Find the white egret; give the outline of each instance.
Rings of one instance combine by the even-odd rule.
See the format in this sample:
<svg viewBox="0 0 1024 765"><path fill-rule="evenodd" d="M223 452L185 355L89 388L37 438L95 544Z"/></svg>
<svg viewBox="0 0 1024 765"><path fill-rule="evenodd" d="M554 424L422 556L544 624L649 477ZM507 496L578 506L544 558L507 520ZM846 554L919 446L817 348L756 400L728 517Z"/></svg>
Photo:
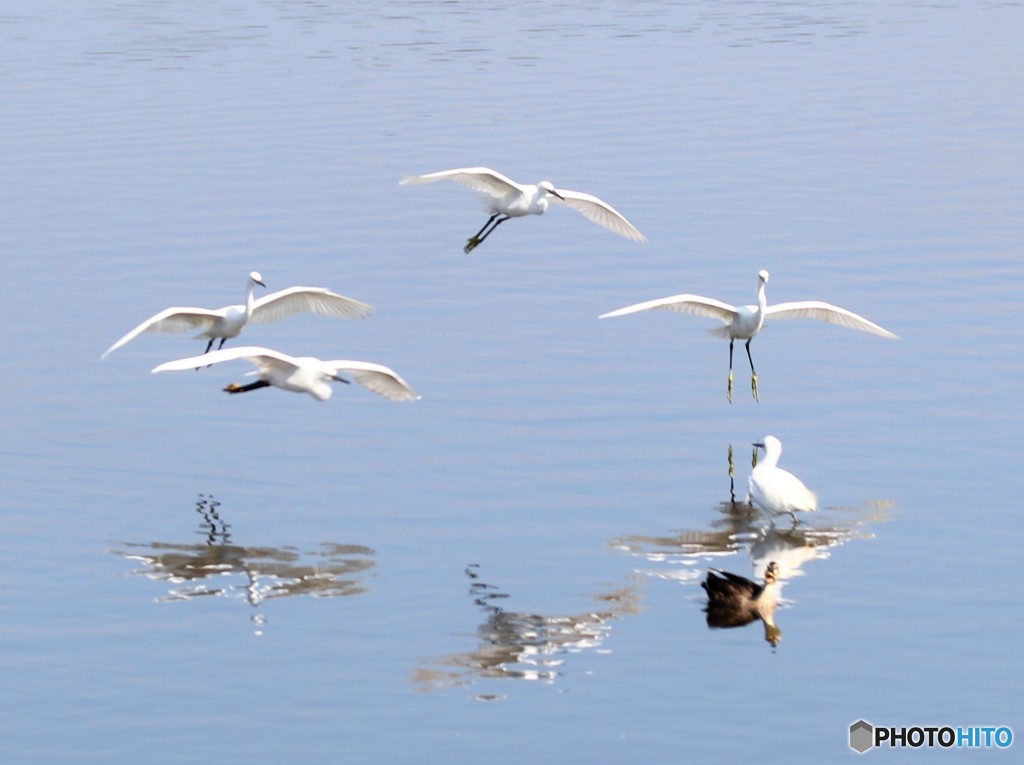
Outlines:
<svg viewBox="0 0 1024 765"><path fill-rule="evenodd" d="M256 286L265 286L261 275L255 271L250 273L246 288L246 300L244 304L227 306L219 309L211 309L188 307L170 307L147 319L121 338L103 353L102 359L143 332L165 333L182 332L197 329L203 330L195 339L209 339L205 352L210 351L215 340L220 337L219 350L226 340L238 336L248 323L267 323L280 320L304 311L335 318L362 318L372 312L372 306L332 292L325 288L296 286L268 294L258 299L253 298Z"/></svg>
<svg viewBox="0 0 1024 765"><path fill-rule="evenodd" d="M615 317L652 309L662 309L719 319L726 325L709 331L714 335L729 338L729 373L727 391L728 401L732 401L733 377L733 348L735 339L746 339L745 346L751 370L751 388L754 399L758 401L758 380L750 352L750 342L769 319L811 318L849 328L872 333L890 339L897 339L896 335L876 324L848 310L824 302L811 300L780 303L769 306L766 301L765 286L769 279L767 270L760 270L758 277L757 305L734 306L712 298L689 294L683 294L642 302L603 314L599 318Z"/></svg>
<svg viewBox="0 0 1024 765"><path fill-rule="evenodd" d="M232 395L270 386L293 392L306 393L321 401L329 399L333 391L327 381L348 382L340 373L350 373L355 381L377 394L395 401L417 400L419 396L394 370L379 364L350 360L323 360L313 357L293 357L268 348L253 346L243 346L210 352L201 355L163 363L152 369L153 373L188 370L204 364L211 365L243 358L258 368L245 376L258 376L258 380L246 385L230 384L222 390Z"/></svg>
<svg viewBox="0 0 1024 765"><path fill-rule="evenodd" d="M557 189L548 180L536 184L520 184L494 170L484 167L468 167L406 177L399 184L422 184L444 179L457 182L479 192L490 217L483 227L467 241L463 251L469 253L502 223L510 218L528 215L542 215L548 208L549 200L573 208L590 220L619 235L635 241L646 241L645 237L617 211L599 198L585 193L564 189Z"/></svg>
<svg viewBox="0 0 1024 765"><path fill-rule="evenodd" d="M791 473L777 466L782 452L782 444L778 438L769 435L753 445L764 450L764 456L752 470L748 480L749 497L753 504L772 515L789 514L795 523L799 523L796 517L795 512L812 512L817 510L817 496L805 486L801 480Z"/></svg>

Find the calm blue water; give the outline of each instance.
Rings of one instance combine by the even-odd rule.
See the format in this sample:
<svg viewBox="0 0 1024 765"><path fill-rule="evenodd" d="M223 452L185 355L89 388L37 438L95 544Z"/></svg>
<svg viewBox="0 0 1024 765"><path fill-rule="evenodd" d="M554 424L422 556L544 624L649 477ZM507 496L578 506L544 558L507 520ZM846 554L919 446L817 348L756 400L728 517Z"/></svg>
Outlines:
<svg viewBox="0 0 1024 765"><path fill-rule="evenodd" d="M1021 6L1001 3L422 3L39 3L0 12L0 136L5 182L0 186L1 316L6 330L0 543L0 759L10 763L93 762L524 762L836 761L851 756L845 731L859 717L881 725L1008 725L1023 736L1022 673L1015 642L1024 624L1018 574L1022 360L1014 337L1023 280ZM194 373L149 375L153 365L203 350L186 335L144 335L100 362L100 353L136 323L168 305L220 306L238 302L251 269L273 290L296 284L327 286L377 306L363 323L304 316L247 330L243 340L292 353L371 360L394 366L424 398L399 405L346 385L327 403L274 390L229 397L219 390L248 371L241 362ZM601 312L681 291L753 303L758 269L770 269L769 302L817 298L855 310L901 335L898 343L809 321L777 323L753 342L762 400L750 399L746 356L737 348L735 402L726 403L727 348L702 319L657 312L598 322ZM505 225L468 257L460 246L485 220L472 193L454 184L400 188L400 177L470 164L597 194L622 211L651 241L630 243L563 209ZM817 491L823 509L793 533L730 506L729 447L741 501L755 441L770 432L784 441L783 463ZM699 582L710 565L747 575L770 557L786 564L775 649L760 626L709 631ZM1005 761L1012 753L987 751L954 757Z"/></svg>

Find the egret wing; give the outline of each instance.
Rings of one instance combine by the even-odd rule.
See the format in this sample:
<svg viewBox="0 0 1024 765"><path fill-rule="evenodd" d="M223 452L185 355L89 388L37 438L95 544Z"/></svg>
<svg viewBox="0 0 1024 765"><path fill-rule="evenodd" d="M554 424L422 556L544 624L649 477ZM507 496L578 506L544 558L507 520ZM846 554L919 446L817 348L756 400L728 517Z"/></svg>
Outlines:
<svg viewBox="0 0 1024 765"><path fill-rule="evenodd" d="M251 323L267 323L284 319L300 312L309 312L324 316L340 318L362 318L372 313L372 306L351 298L337 294L325 288L296 286L266 295L256 300L250 318Z"/></svg>
<svg viewBox="0 0 1024 765"><path fill-rule="evenodd" d="M635 304L603 314L598 318L605 318L621 316L647 310L660 309L717 319L726 324L731 324L737 314L736 307L715 299L691 294L681 294L647 301Z"/></svg>
<svg viewBox="0 0 1024 765"><path fill-rule="evenodd" d="M551 195L550 200L555 203L567 206L581 213L589 220L619 235L634 241L646 241L646 237L613 207L597 197L586 193L571 190L557 189L558 196Z"/></svg>
<svg viewBox="0 0 1024 765"><path fill-rule="evenodd" d="M890 339L898 339L896 335L863 317L848 310L820 301L797 301L776 304L767 307L765 311L765 319L811 318L841 326L871 333Z"/></svg>
<svg viewBox="0 0 1024 765"><path fill-rule="evenodd" d="M516 192L521 191L521 187L509 178L492 169L484 167L470 167L442 171L404 178L400 181L400 185L413 184L423 184L445 179L454 181L479 192L498 198L504 197L510 192Z"/></svg>
<svg viewBox="0 0 1024 765"><path fill-rule="evenodd" d="M204 354L163 363L154 368L151 372L156 373L168 371L183 371L239 359L243 359L251 362L261 370L268 369L290 370L297 367L294 358L268 348L253 346L241 346L214 351Z"/></svg>
<svg viewBox="0 0 1024 765"><path fill-rule="evenodd" d="M143 332L166 333L176 333L199 329L209 329L222 315L221 311L200 308L184 307L172 307L164 310L144 321L117 341L101 355L102 359L118 348L126 344Z"/></svg>
<svg viewBox="0 0 1024 765"><path fill-rule="evenodd" d="M411 387L393 370L388 367L374 363L349 360L333 360L324 362L324 366L335 369L335 373L345 372L351 374L357 382L373 392L389 399L397 401L416 400L420 398Z"/></svg>

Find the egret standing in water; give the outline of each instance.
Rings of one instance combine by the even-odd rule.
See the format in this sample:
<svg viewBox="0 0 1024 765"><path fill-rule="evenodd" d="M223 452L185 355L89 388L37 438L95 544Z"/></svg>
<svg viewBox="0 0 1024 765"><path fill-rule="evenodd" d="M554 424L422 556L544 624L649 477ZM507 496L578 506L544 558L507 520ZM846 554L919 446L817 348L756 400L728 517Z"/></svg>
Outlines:
<svg viewBox="0 0 1024 765"><path fill-rule="evenodd" d="M348 373L360 384L377 394L395 401L417 400L420 396L393 370L380 364L349 360L323 360L313 357L293 357L268 348L252 346L244 346L209 352L203 355L167 362L154 368L153 373L188 370L204 364L211 365L238 359L245 359L256 366L257 370L248 374L260 379L246 385L230 384L224 388L225 393L236 394L271 386L293 392L306 393L321 401L329 399L333 393L328 381L349 382L339 374Z"/></svg>
<svg viewBox="0 0 1024 765"><path fill-rule="evenodd" d="M757 305L734 306L712 298L689 294L683 294L642 302L603 314L599 318L615 317L652 309L663 309L722 320L725 326L709 330L714 335L729 338L729 371L727 391L728 400L732 402L733 378L733 351L735 339L746 339L745 347L751 370L751 388L754 399L758 401L758 380L750 352L750 344L753 337L759 333L768 319L810 318L875 334L890 339L897 339L896 335L851 311L824 302L811 300L780 303L768 307L765 294L765 286L769 280L769 271L761 270L758 276Z"/></svg>
<svg viewBox="0 0 1024 765"><path fill-rule="evenodd" d="M250 273L247 283L245 303L216 309L185 307L170 307L144 321L108 348L101 358L105 357L143 332L170 333L201 329L202 331L195 339L209 339L205 353L210 351L216 338L220 338L219 351L226 340L238 336L248 323L267 323L283 319L304 311L335 318L362 318L372 312L372 306L332 292L325 288L296 286L268 294L258 299L253 298L256 286L266 287L261 275L255 271Z"/></svg>
<svg viewBox="0 0 1024 765"><path fill-rule="evenodd" d="M502 223L510 218L544 214L550 201L573 208L590 220L619 235L635 241L646 241L645 237L617 211L599 198L586 193L556 188L548 180L536 184L520 184L494 170L484 167L468 167L408 177L401 180L400 184L422 184L444 179L457 182L479 192L490 217L483 227L467 241L463 251L469 253L482 242Z"/></svg>
<svg viewBox="0 0 1024 765"><path fill-rule="evenodd" d="M796 512L812 512L817 510L817 496L805 486L801 480L791 473L777 466L782 452L782 446L779 438L769 435L753 446L764 449L765 455L752 470L748 480L749 497L753 504L772 515L789 514L797 525Z"/></svg>

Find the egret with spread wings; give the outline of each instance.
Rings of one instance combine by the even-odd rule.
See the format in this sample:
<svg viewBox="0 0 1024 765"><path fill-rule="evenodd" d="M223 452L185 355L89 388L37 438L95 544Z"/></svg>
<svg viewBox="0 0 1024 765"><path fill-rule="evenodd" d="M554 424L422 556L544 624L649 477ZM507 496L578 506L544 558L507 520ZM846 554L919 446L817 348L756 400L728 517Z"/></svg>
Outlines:
<svg viewBox="0 0 1024 765"><path fill-rule="evenodd" d="M483 227L467 241L463 251L469 253L482 242L502 223L510 218L545 214L550 201L573 208L595 223L619 235L635 241L647 241L641 233L611 206L593 195L565 189L557 189L548 180L535 184L520 184L494 170L484 167L468 167L408 177L401 180L401 184L422 184L442 180L452 180L479 192L490 217Z"/></svg>
<svg viewBox="0 0 1024 765"><path fill-rule="evenodd" d="M153 373L190 370L202 365L212 365L243 358L258 367L246 376L257 376L257 381L244 385L233 383L224 388L225 393L236 394L271 386L296 393L306 393L321 401L329 399L333 393L329 381L348 383L341 373L350 374L357 383L386 398L397 401L415 400L420 397L394 370L380 364L350 360L324 360L314 357L294 357L268 348L253 346L243 346L209 352L202 355L163 363L152 369Z"/></svg>
<svg viewBox="0 0 1024 765"><path fill-rule="evenodd" d="M266 287L259 272L251 272L247 282L245 303L216 309L188 307L170 307L145 320L117 341L102 354L102 359L143 332L170 333L201 330L195 339L209 339L205 353L210 351L216 338L220 338L219 350L226 340L238 336L248 323L266 323L281 320L303 311L336 318L363 318L372 312L372 306L323 288L296 286L268 294L257 299L253 297L256 286Z"/></svg>
<svg viewBox="0 0 1024 765"><path fill-rule="evenodd" d="M810 318L878 335L890 339L897 339L896 335L876 324L846 309L816 300L788 302L768 306L766 301L765 286L769 280L769 272L761 270L758 276L757 305L734 306L712 298L689 294L683 294L642 302L603 314L599 318L615 317L652 309L663 309L722 320L724 326L709 330L715 335L729 338L729 371L727 397L731 403L733 384L733 348L735 339L744 339L752 376L751 385L753 397L758 400L758 380L750 352L750 342L761 330L768 319Z"/></svg>

